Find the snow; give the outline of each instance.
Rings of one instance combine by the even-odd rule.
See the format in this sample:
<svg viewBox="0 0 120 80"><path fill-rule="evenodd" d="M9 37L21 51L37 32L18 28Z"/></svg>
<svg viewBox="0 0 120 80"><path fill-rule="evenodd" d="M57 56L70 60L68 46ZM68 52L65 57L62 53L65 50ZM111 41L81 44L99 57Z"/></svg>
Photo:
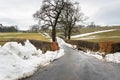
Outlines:
<svg viewBox="0 0 120 80"><path fill-rule="evenodd" d="M63 48L63 45L65 45L69 47L71 47L75 46L67 43L62 39L58 37L57 36L57 41L60 47Z"/></svg>
<svg viewBox="0 0 120 80"><path fill-rule="evenodd" d="M61 38L57 38L57 41L60 47L60 50L58 51L53 51L55 52L49 51L48 51L44 54L42 54L42 52L39 48L38 50L28 41L30 40L26 40L25 45L20 44L22 43L12 42L7 42L4 46L0 46L0 80L15 80L23 78L28 76L33 75L33 74L39 67L43 67L49 64L50 64L50 62L55 60L63 56L64 54L64 48L63 46L65 45L69 47L73 47L73 46L67 43L62 39ZM111 54L106 55L106 61L111 62L120 63L120 54L118 51L117 53ZM94 52L90 51L84 52L80 51L80 53L83 53L88 56L93 56L101 60L103 60L101 53L97 52Z"/></svg>
<svg viewBox="0 0 120 80"><path fill-rule="evenodd" d="M85 40L96 39L109 38L120 38L120 36L107 36L103 37L93 36L90 36L86 37L82 37L77 39L80 40Z"/></svg>
<svg viewBox="0 0 120 80"><path fill-rule="evenodd" d="M50 38L50 35L47 33L45 32L42 35L45 36L46 38ZM40 34L41 34L41 33Z"/></svg>
<svg viewBox="0 0 120 80"><path fill-rule="evenodd" d="M88 33L77 35L71 37L73 38L77 38L86 36L94 34L107 32L114 31L117 29L111 29L109 30L105 30L99 31Z"/></svg>
<svg viewBox="0 0 120 80"><path fill-rule="evenodd" d="M109 36L101 37L93 37L90 36L85 38L82 37L78 39L80 40L84 40L97 39L101 39L104 38L102 39L107 38L120 38L120 36L113 36L107 37Z"/></svg>
<svg viewBox="0 0 120 80"><path fill-rule="evenodd" d="M78 40L85 40L96 39L100 39L98 38L92 38L89 37L85 38L81 38Z"/></svg>
<svg viewBox="0 0 120 80"><path fill-rule="evenodd" d="M94 52L87 50L88 51L83 53L86 55L96 57L98 59L102 60L103 59L102 56L102 54L101 56L99 52Z"/></svg>
<svg viewBox="0 0 120 80"><path fill-rule="evenodd" d="M115 52L117 53L111 54L106 55L106 60L111 62L120 63L120 52Z"/></svg>
<svg viewBox="0 0 120 80"><path fill-rule="evenodd" d="M38 51L28 40L25 43L25 45L20 44L22 43L12 42L7 42L4 46L0 47L0 80L15 80L20 79L31 75L39 68L37 67L42 67L47 65L52 61L61 57L64 55L64 50L62 49L58 50L60 51L51 52L53 51L48 51L44 54L41 53L43 52L39 49Z"/></svg>
<svg viewBox="0 0 120 80"><path fill-rule="evenodd" d="M120 52L116 52L116 53L107 54L105 58L106 61L111 62L120 63ZM73 38L77 38L86 36L98 33L102 33L112 31L118 30L116 29L111 29L109 30L97 31L95 32L87 33L74 36L71 37ZM88 52L83 52L85 55L90 56L96 57L98 59L103 60L103 59L101 54L103 53L98 52L86 51ZM87 38L81 38L81 40L92 39L93 39L97 36L90 36ZM113 36L109 37L106 38L109 38L120 37L118 36ZM103 36L103 38L104 38L104 37Z"/></svg>
<svg viewBox="0 0 120 80"><path fill-rule="evenodd" d="M119 52L108 54L106 56L104 60L102 56L103 53L98 52L86 51L88 52L83 52L84 54L88 56L92 56L103 61L112 62L116 63L120 63L120 52Z"/></svg>
<svg viewBox="0 0 120 80"><path fill-rule="evenodd" d="M107 54L105 58L105 59L107 62L111 62L120 63L120 52L116 52L116 53ZM105 60L103 58L102 55L103 54L105 53L96 52L93 52L88 50L86 52L80 51L79 52L84 54L88 56L92 56L103 61ZM67 46L75 49L75 47L77 46L73 45L67 43L62 39L57 37L57 42L58 40L59 46L63 47L61 46L66 45Z"/></svg>

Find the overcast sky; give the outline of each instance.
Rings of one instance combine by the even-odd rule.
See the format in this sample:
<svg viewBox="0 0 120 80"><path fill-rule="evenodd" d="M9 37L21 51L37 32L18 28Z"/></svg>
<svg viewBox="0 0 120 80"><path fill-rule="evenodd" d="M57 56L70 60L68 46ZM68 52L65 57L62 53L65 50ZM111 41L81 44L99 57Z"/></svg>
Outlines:
<svg viewBox="0 0 120 80"><path fill-rule="evenodd" d="M4 25L19 25L17 26L21 29L28 29L30 25L37 24L37 21L34 20L32 15L37 11L35 10L39 10L42 3L42 0L0 0L0 23ZM81 8L84 14L89 17L88 22L92 22L92 21L96 23L94 24L103 25L119 25L120 23L120 0L78 0L79 3L80 1Z"/></svg>

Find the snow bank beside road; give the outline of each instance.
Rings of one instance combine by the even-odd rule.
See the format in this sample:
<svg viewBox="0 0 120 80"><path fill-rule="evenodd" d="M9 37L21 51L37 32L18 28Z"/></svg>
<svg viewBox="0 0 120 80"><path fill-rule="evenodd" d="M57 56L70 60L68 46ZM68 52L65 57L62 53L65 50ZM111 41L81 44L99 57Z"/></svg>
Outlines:
<svg viewBox="0 0 120 80"><path fill-rule="evenodd" d="M5 46L0 47L0 80L14 80L29 76L33 74L37 69L40 65L40 67L45 66L51 62L52 61L59 58L64 55L64 50L62 49L58 50L60 51L51 52L53 51L48 51L44 54L41 53L43 52L39 49L38 51L28 40L26 41L24 47L23 45L19 43L19 44L16 42L9 42L4 45Z"/></svg>
<svg viewBox="0 0 120 80"><path fill-rule="evenodd" d="M105 58L105 61L110 62L120 63L120 52L118 52L111 54L107 54ZM97 59L104 60L102 56L103 55L99 55L102 53L96 52L86 51L88 52L82 52L86 55L96 57Z"/></svg>
<svg viewBox="0 0 120 80"><path fill-rule="evenodd" d="M111 62L120 63L120 52L115 52L117 53L111 54L106 55L106 60Z"/></svg>
<svg viewBox="0 0 120 80"><path fill-rule="evenodd" d="M58 37L57 36L57 41L60 47L63 48L63 45L65 45L69 47L73 47L73 45L67 43L62 39Z"/></svg>

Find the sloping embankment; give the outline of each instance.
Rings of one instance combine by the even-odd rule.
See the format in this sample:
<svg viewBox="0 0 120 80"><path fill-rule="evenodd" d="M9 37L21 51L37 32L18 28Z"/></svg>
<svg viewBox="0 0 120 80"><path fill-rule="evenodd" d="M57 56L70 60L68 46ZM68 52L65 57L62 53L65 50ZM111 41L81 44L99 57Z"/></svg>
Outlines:
<svg viewBox="0 0 120 80"><path fill-rule="evenodd" d="M79 40L69 40L71 41L66 41L69 43L73 45L76 45L76 48L79 50L86 51L87 50L96 51L105 52L106 54L111 53L120 52L120 42L98 42L100 43L94 42L90 42Z"/></svg>

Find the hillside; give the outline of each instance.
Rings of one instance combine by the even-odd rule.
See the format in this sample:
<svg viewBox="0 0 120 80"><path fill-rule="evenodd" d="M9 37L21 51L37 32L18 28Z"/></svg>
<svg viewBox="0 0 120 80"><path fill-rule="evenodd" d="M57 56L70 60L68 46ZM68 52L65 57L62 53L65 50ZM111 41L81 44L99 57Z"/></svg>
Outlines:
<svg viewBox="0 0 120 80"><path fill-rule="evenodd" d="M111 27L103 27L91 28L83 28L79 29L79 30L81 34L88 33L96 31L106 30L113 29L120 29L120 26L113 26Z"/></svg>
<svg viewBox="0 0 120 80"><path fill-rule="evenodd" d="M72 38L72 40L83 40L87 41L98 42L109 41L120 42L120 28L118 27L112 27L108 28L104 27L106 28L85 28L81 29L81 33L83 34L79 34L78 37ZM109 30L113 30L114 31L109 31ZM81 36L81 35L85 35L86 36ZM89 35L86 35L87 34Z"/></svg>

